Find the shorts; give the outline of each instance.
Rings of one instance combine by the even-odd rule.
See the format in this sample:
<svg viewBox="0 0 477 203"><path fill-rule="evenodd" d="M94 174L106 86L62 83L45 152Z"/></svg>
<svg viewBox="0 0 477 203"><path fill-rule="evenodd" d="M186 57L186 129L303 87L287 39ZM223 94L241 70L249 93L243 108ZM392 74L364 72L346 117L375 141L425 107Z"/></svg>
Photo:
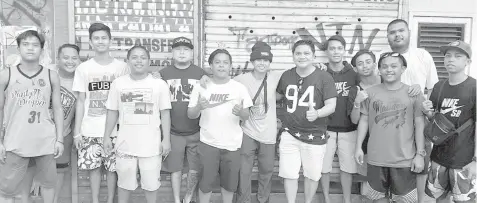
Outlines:
<svg viewBox="0 0 477 203"><path fill-rule="evenodd" d="M138 157L122 154L117 154L116 159L116 171L118 176L118 180L117 184L119 188L131 191L135 190L138 186L137 175L139 170L140 178L141 188L147 191L156 191L161 186L160 179L160 175L162 160L161 161L162 156L159 155L151 157Z"/></svg>
<svg viewBox="0 0 477 203"><path fill-rule="evenodd" d="M58 158L56 160L56 167L58 172L66 172L70 167L71 155L73 143L73 135L71 132L69 135L65 136L63 141L64 143L64 151L62 155Z"/></svg>
<svg viewBox="0 0 477 203"><path fill-rule="evenodd" d="M477 189L476 184L477 180L468 178L467 171L460 169L453 169L442 166L435 162L431 162L431 169L429 173L428 180L426 186L426 194L436 199L441 197L445 197L450 192L452 196L454 201L469 201L473 202L476 198L476 191Z"/></svg>
<svg viewBox="0 0 477 203"><path fill-rule="evenodd" d="M184 159L187 158L189 170L193 170L198 171L200 167L199 158L197 148L199 141L199 133L197 133L192 135L186 136L171 135L171 150L164 162L163 170L171 173L181 171L184 166Z"/></svg>
<svg viewBox="0 0 477 203"><path fill-rule="evenodd" d="M280 155L279 166L279 176L283 178L290 179L298 179L301 166L303 166L303 175L308 178L314 181L318 181L321 177L324 157L326 152L326 145L316 145L305 143L295 138L288 132L284 131L281 136L281 140L279 148Z"/></svg>
<svg viewBox="0 0 477 203"><path fill-rule="evenodd" d="M322 173L330 173L332 170L332 166L334 159L335 153L337 153L339 160L340 170L349 173L357 173L357 165L354 154L356 145L357 131L347 132L335 132L329 131L327 132L330 136L326 146L326 153L324 158L323 165Z"/></svg>
<svg viewBox="0 0 477 203"><path fill-rule="evenodd" d="M201 181L199 182L199 186L200 190L204 193L208 193L212 191L213 186L218 176L220 179L220 186L226 190L230 192L234 192L238 189L239 176L239 172L241 165L241 150L239 149L235 151L229 151L225 149L220 149L206 144L201 141L198 145L198 152L200 160L202 176L201 174Z"/></svg>
<svg viewBox="0 0 477 203"><path fill-rule="evenodd" d="M400 168L384 167L376 166L368 164L367 172L367 176L368 182L366 186L369 187L365 194L368 198L372 200L376 200L384 198L388 198L396 202L411 203L417 202L417 196L416 173L412 172L410 167L406 168Z"/></svg>
<svg viewBox="0 0 477 203"><path fill-rule="evenodd" d="M23 157L19 156L14 153L10 152L6 152L6 157L5 164L0 163L0 194L5 197L10 198L14 197L19 190L28 168L28 167L32 166L36 166L35 171L35 177L42 187L49 188L54 188L56 185L57 172L56 169L56 163L53 155L47 155L35 157Z"/></svg>
<svg viewBox="0 0 477 203"><path fill-rule="evenodd" d="M78 151L78 169L83 170L92 170L100 167L104 164L105 169L111 172L116 172L115 165L115 150L109 155L105 155L103 148L103 137L83 137L83 146ZM111 137L113 145L113 150L116 142L116 137Z"/></svg>

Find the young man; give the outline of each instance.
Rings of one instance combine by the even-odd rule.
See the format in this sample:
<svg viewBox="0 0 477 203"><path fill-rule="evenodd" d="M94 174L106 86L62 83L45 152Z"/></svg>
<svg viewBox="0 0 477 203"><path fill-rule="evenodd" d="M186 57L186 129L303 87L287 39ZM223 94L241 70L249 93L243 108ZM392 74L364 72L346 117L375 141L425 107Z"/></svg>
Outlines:
<svg viewBox="0 0 477 203"><path fill-rule="evenodd" d="M373 52L366 50L361 50L354 55L351 61L351 65L356 68L360 81L358 88L356 89L357 93L356 93L354 98L350 98L353 102L353 110L350 116L353 123L358 124L361 114L359 110L362 102L367 99L368 95L365 90L373 86L381 83L381 77L376 73L377 67L376 58ZM363 142L362 149L364 153L364 158L363 162L366 162L367 158L366 156L367 152L367 146L369 138L369 132L368 132ZM367 174L366 170L366 164L358 164L358 173L364 176ZM357 109L358 111L354 110Z"/></svg>
<svg viewBox="0 0 477 203"><path fill-rule="evenodd" d="M42 194L45 203L53 203L57 176L55 159L61 156L63 152L63 113L60 100L60 83L58 74L39 65L39 59L44 47L45 40L38 32L29 30L17 36L18 49L22 59L18 65L4 69L0 74L0 123L3 124L0 133L0 202L13 202L13 198L23 181L32 181L24 179L29 166L36 166L36 177L43 189ZM53 107L53 122L49 113L50 101Z"/></svg>
<svg viewBox="0 0 477 203"><path fill-rule="evenodd" d="M334 159L335 153L338 154L340 166L340 174L344 203L351 203L351 196L352 174L357 173L357 165L355 161L354 156L356 141L356 133L357 125L353 123L350 116L352 111L359 112L359 103L356 108L353 108L353 99L357 93L356 88L359 83L358 75L353 69L350 64L344 61L346 43L343 37L339 35L334 35L328 39L325 46L326 50L325 52L329 61L327 64L327 72L332 75L337 92L336 111L332 114L327 130L329 137L326 147L326 153L324 158L321 182L326 203L331 203L329 198L330 176Z"/></svg>
<svg viewBox="0 0 477 203"><path fill-rule="evenodd" d="M71 126L75 111L75 106L77 95L71 91L75 70L80 63L79 52L80 50L78 46L71 44L64 44L58 48L58 62L54 69L58 72L61 88L61 93L60 97L64 116L63 127L64 148L64 152L60 157L56 159L57 176L57 180L56 182L54 203L57 203L62 190L65 174L70 170L70 160L73 142L73 135ZM33 180L33 167L28 170L26 177L31 181L25 181L25 184L22 189L22 196L23 202L29 202L31 189ZM50 114L52 110L50 105Z"/></svg>
<svg viewBox="0 0 477 203"><path fill-rule="evenodd" d="M414 96L419 94L419 92L425 93L424 90L427 89L429 93L438 81L437 71L432 56L425 49L413 47L410 47L410 31L408 27L408 23L404 20L400 19L396 19L389 23L387 29L387 36L390 47L393 52L397 52L404 56L408 63L406 69L402 75L401 80L404 84L411 86L409 93ZM425 170L417 176L419 203L423 203L425 195L425 184L427 177L430 150L432 146L429 141L425 141L426 154L425 159Z"/></svg>
<svg viewBox="0 0 477 203"><path fill-rule="evenodd" d="M232 63L232 58L228 51L222 49L218 49L211 53L208 61L213 73L210 84L205 89L198 85L194 86L189 104L188 115L189 119L196 119L200 116L200 142L198 148L201 166L203 172L199 186L199 200L203 203L209 202L213 186L217 177L220 177L220 183L222 195L222 199L224 203L232 203L234 193L237 188L239 179L240 159L240 147L242 143L243 133L239 122L247 120L250 114L249 107L252 106L252 102L245 86L231 79L229 74Z"/></svg>
<svg viewBox="0 0 477 203"><path fill-rule="evenodd" d="M190 203L195 192L199 177L198 178L200 166L199 159L197 152L197 148L199 141L199 119L189 119L187 116L187 108L193 88L206 73L202 68L192 64L193 56L193 45L190 39L183 37L175 38L172 45L173 57L173 65L166 67L160 71L162 78L168 83L169 87L172 108L171 113L171 118L174 122L171 126L171 151L165 160L163 170L171 173L171 180L174 198L175 203ZM185 158L187 158L189 171L187 177L187 189L183 200L180 199L182 173Z"/></svg>
<svg viewBox="0 0 477 203"><path fill-rule="evenodd" d="M431 170L428 178L426 192L429 196L436 198L438 203L449 202L447 194L451 194L454 202L465 202L470 203L476 201L476 175L477 155L475 122L476 120L476 80L466 74L466 68L470 66L472 53L470 45L462 41L455 41L446 46L441 47L441 51L444 55L444 64L448 72L449 76L448 80L438 82L435 86L428 100L423 103L423 107L428 118L432 118L437 111L442 114L458 128L469 120L474 119L471 126L466 127L460 134L453 136L443 143L433 147L431 155Z"/></svg>
<svg viewBox="0 0 477 203"><path fill-rule="evenodd" d="M108 198L108 203L112 203L114 197L116 186L115 161L115 157L114 153L106 156L103 152L103 137L105 128L106 116L106 110L105 105L108 95L111 83L114 79L119 77L128 73L128 69L127 64L111 57L109 53L109 49L111 42L111 35L109 27L101 23L93 23L89 29L90 43L95 52L95 56L89 60L79 65L76 71L72 88L78 95L76 110L74 137L74 143L78 150L78 168L89 172L92 194L92 203L99 203L99 194L101 178L101 167L103 164L107 172ZM114 130L110 136L114 144L116 136L116 130Z"/></svg>
<svg viewBox="0 0 477 203"><path fill-rule="evenodd" d="M131 74L122 76L114 80L111 86L106 106L108 110L104 138L104 147L107 154L110 154L113 150L113 144L110 138L112 131L114 131L119 118L120 127L117 138L116 153L116 168L118 175L118 185L119 189L118 194L119 203L128 203L130 192L135 190L138 186L136 173L140 172L141 178L141 186L145 193L146 203L155 203L157 198L157 191L160 186L160 171L162 162L161 157L162 152L168 153L170 149L170 131L171 121L169 111L171 107L169 94L167 84L162 80L157 80L148 74L149 69L150 57L149 53L145 47L139 46L134 46L128 52L127 56ZM160 127L162 127L162 132L163 138L161 143L161 132Z"/></svg>
<svg viewBox="0 0 477 203"><path fill-rule="evenodd" d="M368 147L368 163L367 174L369 185L370 186L365 195L370 199L376 202L386 202L390 201L403 202L417 202L416 183L416 173L422 172L424 165L424 156L425 156L423 131L424 127L424 120L421 105L423 99L422 95L411 97L408 93L409 87L401 82L401 75L404 71L407 65L404 57L398 53L394 52L389 52L382 55L378 63L379 70L382 78L382 83L369 88L366 91L369 97L361 104L361 115L358 127L358 136L356 148L356 159L358 163L362 164L364 155L361 147L369 128L370 135Z"/></svg>
<svg viewBox="0 0 477 203"><path fill-rule="evenodd" d="M251 202L251 183L252 171L256 153L258 160L258 176L259 186L257 194L258 202L263 203L269 202L269 198L271 190L271 180L273 172L275 160L275 149L277 130L276 97L276 90L282 71L270 71L270 64L273 58L270 46L263 42L257 42L252 48L252 52L250 55L250 60L254 67L252 72L239 75L233 79L243 84L248 90L249 95L252 99L253 105L250 109L250 118L242 123L243 137L241 151L241 163L239 187L237 194L237 203L247 203Z"/></svg>
<svg viewBox="0 0 477 203"><path fill-rule="evenodd" d="M315 46L312 41L305 40L301 40L296 42L292 48L293 58L296 67L285 71L281 77L277 89L277 93L285 99L286 109L282 122L282 125L285 130L282 134L279 148L280 152L280 159L279 176L284 178L284 184L286 196L289 203L295 203L298 186L299 171L302 165L305 178L305 203L311 203L317 189L321 174L328 136L326 133L328 116L335 111L337 93L333 79L330 74L325 71L317 69L313 66L313 60L315 56Z"/></svg>

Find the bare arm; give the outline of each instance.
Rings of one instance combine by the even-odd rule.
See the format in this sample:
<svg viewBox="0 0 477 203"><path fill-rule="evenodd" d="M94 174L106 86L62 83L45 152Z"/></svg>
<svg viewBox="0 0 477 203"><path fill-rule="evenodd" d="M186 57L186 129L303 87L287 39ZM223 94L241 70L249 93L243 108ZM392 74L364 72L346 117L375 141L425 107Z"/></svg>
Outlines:
<svg viewBox="0 0 477 203"><path fill-rule="evenodd" d="M170 135L171 125L170 110L168 109L164 109L166 110L161 110L160 113L162 129L163 141L161 142L165 142L170 143Z"/></svg>
<svg viewBox="0 0 477 203"><path fill-rule="evenodd" d="M197 119L200 115L201 108L200 108L199 104L193 107L189 107L187 113L189 119Z"/></svg>
<svg viewBox="0 0 477 203"><path fill-rule="evenodd" d="M336 105L336 101L337 101L336 97L332 98L330 98L326 100L325 100L324 104L325 104L322 108L318 110L319 112L319 117L326 117L330 115L335 112Z"/></svg>
<svg viewBox="0 0 477 203"><path fill-rule="evenodd" d="M5 133L4 135L5 131L3 124L4 118L4 108L6 95L5 90L6 86L7 88L9 76L8 69L4 69L3 71L0 71L0 145L3 146L3 144Z"/></svg>
<svg viewBox="0 0 477 203"><path fill-rule="evenodd" d="M424 137L424 130L425 124L423 115L418 117L416 117L414 123L415 137L416 147L417 151L421 151L425 150L424 143L425 138Z"/></svg>
<svg viewBox="0 0 477 203"><path fill-rule="evenodd" d="M106 139L110 139L110 136L115 128L116 125L118 120L119 115L119 111L117 110L113 110L107 109L106 121L104 134L103 138Z"/></svg>
<svg viewBox="0 0 477 203"><path fill-rule="evenodd" d="M358 122L360 119L360 104L355 102L354 101L353 108L353 109L350 116L351 120L354 124L358 124Z"/></svg>
<svg viewBox="0 0 477 203"><path fill-rule="evenodd" d="M361 147L363 144L365 138L368 131L368 115L362 114L361 114L358 125L357 134L358 132L357 136L356 149L361 148Z"/></svg>
<svg viewBox="0 0 477 203"><path fill-rule="evenodd" d="M77 92L78 96L77 98L78 98L76 105L75 121L74 128L74 135L76 136L80 134L81 132L81 127L84 115L84 109L85 111L84 105L86 97L86 93L84 92Z"/></svg>
<svg viewBox="0 0 477 203"><path fill-rule="evenodd" d="M61 101L61 91L60 80L58 74L55 72L50 71L52 90L52 103L54 120L56 127L56 138L58 142L63 143L63 131L64 125L63 127L64 118L62 106Z"/></svg>

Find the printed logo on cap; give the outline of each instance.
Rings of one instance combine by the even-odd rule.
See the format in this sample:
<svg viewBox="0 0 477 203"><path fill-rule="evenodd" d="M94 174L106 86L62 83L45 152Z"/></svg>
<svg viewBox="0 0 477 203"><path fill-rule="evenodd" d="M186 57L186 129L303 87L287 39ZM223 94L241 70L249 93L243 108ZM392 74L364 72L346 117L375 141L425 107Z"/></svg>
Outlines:
<svg viewBox="0 0 477 203"><path fill-rule="evenodd" d="M450 43L450 46L459 46L460 45L460 41L457 41Z"/></svg>
<svg viewBox="0 0 477 203"><path fill-rule="evenodd" d="M179 38L181 39L177 39L175 43L180 43L184 42L185 43L191 43L190 40L189 40L185 38Z"/></svg>
<svg viewBox="0 0 477 203"><path fill-rule="evenodd" d="M264 56L269 56L269 53L267 52L261 52L261 55Z"/></svg>

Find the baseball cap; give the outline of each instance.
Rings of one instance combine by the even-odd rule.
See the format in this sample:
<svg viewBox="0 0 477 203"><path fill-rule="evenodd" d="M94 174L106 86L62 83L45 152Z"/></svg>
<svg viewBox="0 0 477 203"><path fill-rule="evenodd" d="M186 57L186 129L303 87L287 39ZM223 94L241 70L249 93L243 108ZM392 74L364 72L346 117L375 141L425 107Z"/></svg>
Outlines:
<svg viewBox="0 0 477 203"><path fill-rule="evenodd" d="M271 63L272 61L273 55L271 52L271 48L267 43L259 41L252 47L252 52L250 55L250 61L253 61L259 59L265 59L270 61Z"/></svg>
<svg viewBox="0 0 477 203"><path fill-rule="evenodd" d="M472 54L471 46L467 43L463 41L459 40L452 42L447 45L443 46L440 47L440 49L441 53L445 55L448 50L451 49L456 49L460 51L465 53L469 58L473 55Z"/></svg>
<svg viewBox="0 0 477 203"><path fill-rule="evenodd" d="M346 42L344 38L340 35L334 35L332 36L327 40L325 48L326 48L327 50L329 41L332 41L333 40L341 42L341 43L345 48L346 46Z"/></svg>
<svg viewBox="0 0 477 203"><path fill-rule="evenodd" d="M364 54L369 54L373 60L374 64L376 61L376 57L374 53L373 52L366 49L358 51L352 58L351 63L351 65L354 67L356 67L356 61L358 57Z"/></svg>
<svg viewBox="0 0 477 203"><path fill-rule="evenodd" d="M172 48L175 48L181 46L185 46L190 48L191 49L195 48L194 47L191 40L185 37L178 37L173 40Z"/></svg>

